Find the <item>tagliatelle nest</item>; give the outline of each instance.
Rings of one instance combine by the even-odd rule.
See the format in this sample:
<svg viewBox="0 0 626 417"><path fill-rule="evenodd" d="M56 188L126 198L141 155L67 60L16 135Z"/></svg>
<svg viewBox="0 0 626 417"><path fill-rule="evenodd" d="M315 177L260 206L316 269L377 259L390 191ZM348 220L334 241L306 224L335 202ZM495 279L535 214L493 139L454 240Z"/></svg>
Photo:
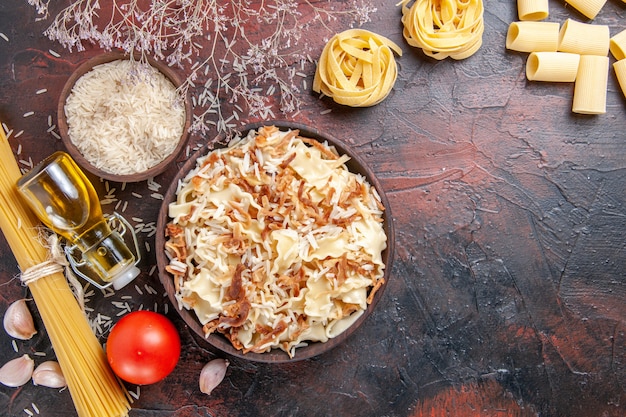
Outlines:
<svg viewBox="0 0 626 417"><path fill-rule="evenodd" d="M455 60L459 60L467 58L479 50L482 45L482 37L484 30L484 22L483 15L484 9L482 0L402 0L399 4L402 6L402 22L404 26L403 35L406 41L411 45L422 49L427 56L440 60L450 57Z"/></svg>
<svg viewBox="0 0 626 417"><path fill-rule="evenodd" d="M379 103L386 98L391 91L397 77L397 66L393 53L402 55L401 49L389 39L366 30L358 29L350 29L334 36L326 45L320 57L316 71L313 86L314 91L330 97L337 103L355 107L363 107L372 106Z"/></svg>
<svg viewBox="0 0 626 417"><path fill-rule="evenodd" d="M264 127L224 149L215 150L198 160L196 167L179 184L176 201L170 204L166 247L171 259L166 269L174 275L176 294L180 307L194 310L207 335L216 332L223 333L239 351L263 353L278 347L293 357L297 348L311 341L324 342L340 334L361 316L384 281L382 254L387 245L382 216L384 210L379 195L363 176L350 172L345 165L349 157L339 155L330 147L315 140L299 136L297 130L281 131L274 127Z"/></svg>

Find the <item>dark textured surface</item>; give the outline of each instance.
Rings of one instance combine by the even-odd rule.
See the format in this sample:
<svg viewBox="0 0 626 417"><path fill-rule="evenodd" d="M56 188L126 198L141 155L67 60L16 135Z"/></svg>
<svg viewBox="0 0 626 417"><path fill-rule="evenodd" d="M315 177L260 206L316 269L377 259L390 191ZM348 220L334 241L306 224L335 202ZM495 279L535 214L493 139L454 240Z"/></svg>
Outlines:
<svg viewBox="0 0 626 417"><path fill-rule="evenodd" d="M398 59L400 73L392 95L373 109L345 109L303 91L304 107L296 120L344 137L369 164L387 193L395 220L397 252L389 286L376 311L348 341L324 355L294 364L258 364L232 358L225 381L209 396L200 393L196 382L203 363L220 355L187 329L170 306L168 316L179 325L184 351L177 369L161 383L143 387L130 416L445 416L504 415L527 416L622 416L626 407L625 243L626 223L626 101L610 71L606 115L582 116L571 113L573 84L527 83L524 73L526 55L504 50L507 25L517 17L514 0L485 1L485 44L475 56L463 61L433 61L401 40L400 9L391 2L377 1L378 11L365 27L389 37L403 47L404 55ZM96 51L70 54L41 35L46 22L34 22L34 12L24 0L3 0L0 6L0 29L11 41L0 40L0 120L21 136L10 140L15 151L21 146L20 159L37 161L63 145L46 131L48 115L54 115L60 90L74 67ZM43 416L72 416L73 406L68 393L29 385L17 389L0 387L0 414L20 417L37 408ZM164 312L167 301L156 275L149 276L155 257L149 252L137 284L142 293L131 287L107 298L94 294L88 306L114 318L120 310L111 304L111 299ZM144 183L123 187L113 183L118 199L128 202L127 215L156 222L158 207ZM0 239L0 309L28 293L14 278L19 272L4 239ZM609 0L595 22L610 25L612 35L626 28L626 5L619 0ZM20 353L45 352L47 359L54 356L43 329L31 341L15 343ZM550 0L552 22L582 17L563 3ZM4 360L17 356L8 336L0 334L0 353ZM166 186L177 170L174 166L155 180ZM142 232L141 241L153 245L154 237ZM209 139L196 135L190 141L201 144ZM156 287L156 296L145 291L146 284ZM308 67L306 76L312 82L313 68ZM50 54L49 48L62 54L59 59ZM107 185L97 183L103 196ZM34 95L42 87L48 93Z"/></svg>

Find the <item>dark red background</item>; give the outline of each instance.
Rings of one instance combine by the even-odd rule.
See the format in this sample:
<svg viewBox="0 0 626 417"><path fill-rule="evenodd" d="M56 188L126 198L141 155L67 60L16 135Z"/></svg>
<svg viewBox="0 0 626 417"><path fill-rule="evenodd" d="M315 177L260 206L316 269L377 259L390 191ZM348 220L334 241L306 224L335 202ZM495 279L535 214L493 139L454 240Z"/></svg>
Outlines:
<svg viewBox="0 0 626 417"><path fill-rule="evenodd" d="M168 315L179 327L184 349L177 369L161 383L143 387L130 416L516 416L622 416L626 407L625 301L626 163L626 103L611 69L609 79L606 115L578 116L571 112L573 84L529 83L524 74L526 55L505 50L505 38L509 22L518 19L514 0L485 0L485 42L478 53L465 61L433 61L403 42L399 8L393 2L376 0L378 11L366 28L387 36L403 47L394 93L379 105L365 109L344 108L305 90L303 110L293 119L329 132L351 144L377 174L389 199L396 226L396 257L389 286L376 311L348 341L325 355L289 365L259 364L233 358L225 380L209 397L199 392L197 381L202 364L221 355L188 330L170 305ZM0 120L21 136L10 139L16 153L21 144L21 159L37 161L63 146L48 132L48 114L54 116L59 92L75 66L99 50L70 53L41 35L48 23L35 21L35 11L25 0L3 0L0 6L0 31L9 37L9 43L0 38ZM17 389L0 386L1 414L20 417L36 407L44 417L74 414L70 393L29 385ZM147 252L138 286L152 285L159 294L138 293L132 286L115 295L116 300L132 295L131 309L142 306L163 312L167 303L156 275L149 275L155 257ZM117 197L128 202L127 215L155 222L159 207L144 183L115 187ZM19 271L4 239L0 239L0 311L28 292L14 279ZM619 0L609 0L594 23L610 25L612 35L626 28L626 5ZM54 355L42 328L30 342L16 342L20 353L44 352L49 359ZM584 18L564 2L550 0L552 22ZM92 309L116 317L110 301L96 294L89 303ZM0 333L0 350L3 362L17 355L8 336ZM166 186L177 170L174 166L155 180ZM192 136L191 145L210 141L212 133ZM154 244L154 238L141 233L142 243ZM314 67L305 69L311 86ZM318 54L324 33L307 35L319 38ZM336 32L347 28L333 22ZM60 53L60 59L47 52L51 49ZM103 196L106 185L97 183ZM36 95L44 87L48 93Z"/></svg>

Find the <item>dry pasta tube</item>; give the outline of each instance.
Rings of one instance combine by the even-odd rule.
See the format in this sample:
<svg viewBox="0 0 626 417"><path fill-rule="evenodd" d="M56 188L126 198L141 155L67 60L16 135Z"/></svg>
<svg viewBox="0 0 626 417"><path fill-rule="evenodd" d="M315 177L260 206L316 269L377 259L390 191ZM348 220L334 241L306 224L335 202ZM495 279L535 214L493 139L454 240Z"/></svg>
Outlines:
<svg viewBox="0 0 626 417"><path fill-rule="evenodd" d="M393 52L401 56L403 52L395 43L384 37L366 30L358 29L350 29L334 36L326 45L320 57L314 79L313 86L314 91L330 97L337 103L355 107L363 107L372 106L382 101L390 92L395 82L397 75L397 67Z"/></svg>
<svg viewBox="0 0 626 417"><path fill-rule="evenodd" d="M583 114L604 114L606 111L606 102L609 62L608 56L586 55L581 55L580 61L574 89L573 105L572 112Z"/></svg>
<svg viewBox="0 0 626 417"><path fill-rule="evenodd" d="M517 0L518 16L521 21L535 21L542 20L547 18L549 14L549 7L548 0Z"/></svg>
<svg viewBox="0 0 626 417"><path fill-rule="evenodd" d="M576 54L557 52L534 52L529 55L526 66L526 71L527 79L533 81L558 82L575 82L579 64L580 56Z"/></svg>
<svg viewBox="0 0 626 417"><path fill-rule="evenodd" d="M399 3L402 7L403 36L411 46L421 48L426 55L439 60L449 57L458 60L467 58L479 50L482 45L482 36L484 31L483 10L483 0L415 0L411 7L407 5L413 0L403 0Z"/></svg>
<svg viewBox="0 0 626 417"><path fill-rule="evenodd" d="M523 52L538 52L542 51L553 52L557 51L559 39L559 23L553 22L535 22L527 21L525 22L512 22L509 26L506 41L506 48L512 50Z"/></svg>
<svg viewBox="0 0 626 417"><path fill-rule="evenodd" d="M614 63L613 66L617 79L623 94L626 98L626 59L622 59Z"/></svg>
<svg viewBox="0 0 626 417"><path fill-rule="evenodd" d="M590 19L594 19L600 11L605 4L607 0L566 0L566 2L575 8L584 15Z"/></svg>
<svg viewBox="0 0 626 417"><path fill-rule="evenodd" d="M626 58L626 30L624 30L610 38L610 43L609 47L612 54L617 61L622 60Z"/></svg>
<svg viewBox="0 0 626 417"><path fill-rule="evenodd" d="M591 55L608 56L610 41L610 33L608 25L599 25L582 23L568 18L561 28L559 35L559 44L558 51L565 52L576 53L582 55Z"/></svg>

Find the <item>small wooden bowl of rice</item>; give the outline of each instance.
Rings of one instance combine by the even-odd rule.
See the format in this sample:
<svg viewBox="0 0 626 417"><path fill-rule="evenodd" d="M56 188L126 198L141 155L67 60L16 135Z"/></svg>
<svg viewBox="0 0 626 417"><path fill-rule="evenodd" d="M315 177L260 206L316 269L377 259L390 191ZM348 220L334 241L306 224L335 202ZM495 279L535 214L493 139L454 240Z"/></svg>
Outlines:
<svg viewBox="0 0 626 417"><path fill-rule="evenodd" d="M147 57L147 64L120 52L113 51L98 55L81 64L68 79L62 90L57 109L60 135L68 152L80 166L99 177L115 182L139 182L156 176L164 171L176 158L187 142L192 116L190 101L187 96L182 97L178 89L184 81L177 72L160 62Z"/></svg>
<svg viewBox="0 0 626 417"><path fill-rule="evenodd" d="M199 337L226 354L255 362L278 363L308 359L326 352L345 342L374 311L390 279L394 251L394 229L389 204L377 179L361 158L344 143L311 127L284 121L270 121L244 127L228 144L224 134L195 152L181 169L166 192L157 222L156 255L160 279L172 303L184 321ZM354 343L378 343L374 340L353 340Z"/></svg>

